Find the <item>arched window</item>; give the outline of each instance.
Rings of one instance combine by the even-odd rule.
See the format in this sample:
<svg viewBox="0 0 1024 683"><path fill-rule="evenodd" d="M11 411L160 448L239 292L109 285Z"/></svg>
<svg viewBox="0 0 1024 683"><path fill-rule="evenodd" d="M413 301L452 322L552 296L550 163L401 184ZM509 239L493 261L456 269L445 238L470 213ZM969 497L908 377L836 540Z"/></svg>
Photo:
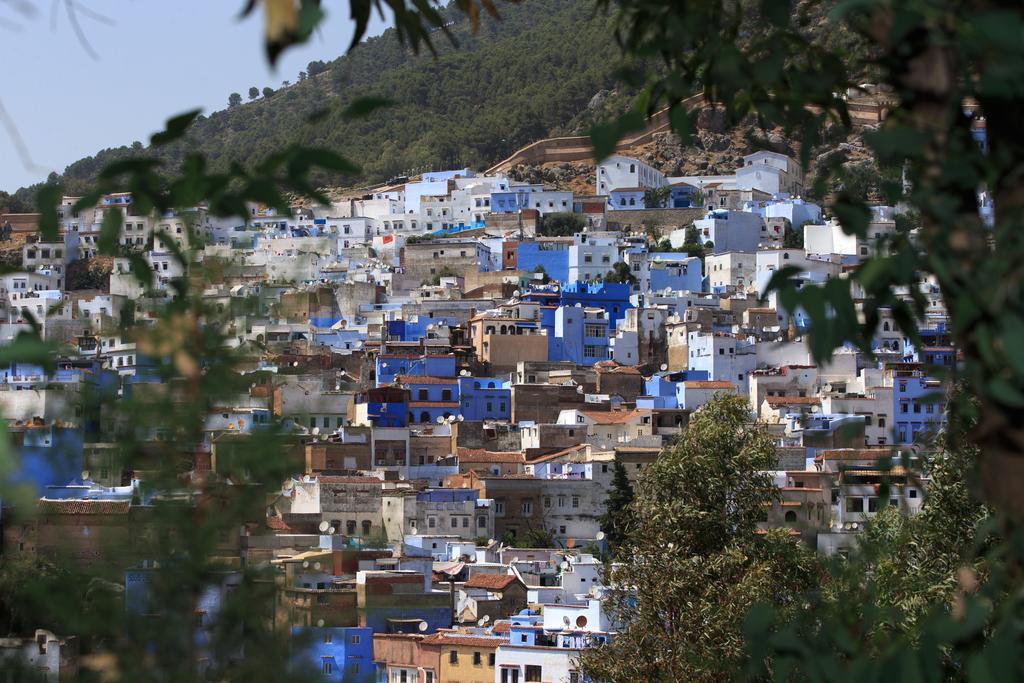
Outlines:
<svg viewBox="0 0 1024 683"><path fill-rule="evenodd" d="M631 174L635 172L635 164L630 164L629 170Z"/></svg>
<svg viewBox="0 0 1024 683"><path fill-rule="evenodd" d="M890 331L890 324L888 321L884 321L883 324L883 330L886 331Z"/></svg>
<svg viewBox="0 0 1024 683"><path fill-rule="evenodd" d="M506 335L507 333L507 326L503 324L500 328L500 334L502 335Z"/></svg>
<svg viewBox="0 0 1024 683"><path fill-rule="evenodd" d="M631 206L635 206L636 204L634 196L633 198L632 196L629 200L629 205Z"/></svg>
<svg viewBox="0 0 1024 683"><path fill-rule="evenodd" d="M362 528L362 535L367 537L370 533L371 529L371 522L368 520L363 520L361 524Z"/></svg>
<svg viewBox="0 0 1024 683"><path fill-rule="evenodd" d="M793 523L797 521L797 516L796 511L790 510L785 513L785 519L786 523Z"/></svg>
<svg viewBox="0 0 1024 683"><path fill-rule="evenodd" d="M790 257L789 253L784 253L783 255L783 259L787 261Z"/></svg>
<svg viewBox="0 0 1024 683"><path fill-rule="evenodd" d="M479 381L475 381L474 383L474 387L475 389L479 389L481 388L481 384Z"/></svg>
<svg viewBox="0 0 1024 683"><path fill-rule="evenodd" d="M422 423L426 423L430 422L430 416L428 411L422 411L420 415L420 422Z"/></svg>
<svg viewBox="0 0 1024 683"><path fill-rule="evenodd" d="M492 381L488 383L488 388L495 388L495 383Z"/></svg>

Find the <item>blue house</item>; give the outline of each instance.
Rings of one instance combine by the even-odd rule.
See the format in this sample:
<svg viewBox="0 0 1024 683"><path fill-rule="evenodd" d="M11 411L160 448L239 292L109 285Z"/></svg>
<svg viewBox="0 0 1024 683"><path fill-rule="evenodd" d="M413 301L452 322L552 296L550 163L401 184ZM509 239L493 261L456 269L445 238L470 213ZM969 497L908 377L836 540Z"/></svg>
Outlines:
<svg viewBox="0 0 1024 683"><path fill-rule="evenodd" d="M438 418L446 419L458 415L460 406L459 401L460 382L456 377L420 377L409 375L396 376L395 383L409 390L409 423L429 423L436 422Z"/></svg>
<svg viewBox="0 0 1024 683"><path fill-rule="evenodd" d="M461 414L464 419L471 421L494 420L511 420L511 389L503 382L494 378L472 377L459 378L459 390L461 405Z"/></svg>
<svg viewBox="0 0 1024 683"><path fill-rule="evenodd" d="M646 208L644 200L645 188L636 187L614 189L609 192L608 208L614 210L637 210Z"/></svg>
<svg viewBox="0 0 1024 683"><path fill-rule="evenodd" d="M650 253L648 259L650 290L654 292L665 290L699 292L703 291L703 265L699 257L693 257L680 253Z"/></svg>
<svg viewBox="0 0 1024 683"><path fill-rule="evenodd" d="M29 486L37 497L42 495L48 486L62 486L80 477L84 469L83 428L31 422L27 424L12 426L8 429L15 455L14 459L15 469L6 477L9 484Z"/></svg>
<svg viewBox="0 0 1024 683"><path fill-rule="evenodd" d="M519 242L517 248L517 269L529 273L534 272L538 266L543 267L545 273L552 279L563 283L568 281L570 248L572 244L571 240L546 240L534 242Z"/></svg>
<svg viewBox="0 0 1024 683"><path fill-rule="evenodd" d="M548 360L553 361L571 361L579 365L591 366L600 361L610 359L609 318L607 312L599 307L561 306L554 313L554 330L548 334L549 344Z"/></svg>
<svg viewBox="0 0 1024 683"><path fill-rule="evenodd" d="M375 362L377 386L386 386L394 383L396 377L400 375L413 376L456 377L456 359L453 354L443 355L393 354L385 353L378 356Z"/></svg>
<svg viewBox="0 0 1024 683"><path fill-rule="evenodd" d="M599 307L604 309L608 315L610 329L614 330L619 320L625 319L626 310L635 306L630 302L631 286L626 283L617 283L595 282L590 283L574 282L565 285L561 290L561 296L560 305L565 306L574 306L578 304L585 308Z"/></svg>
<svg viewBox="0 0 1024 683"><path fill-rule="evenodd" d="M704 202L697 195L697 188L685 182L679 182L670 186L670 191L669 206L672 208L690 208L702 206Z"/></svg>
<svg viewBox="0 0 1024 683"><path fill-rule="evenodd" d="M372 388L355 396L354 401L357 405L366 404L367 418L372 425L378 427L408 427L409 404L408 391L402 388L389 386Z"/></svg>
<svg viewBox="0 0 1024 683"><path fill-rule="evenodd" d="M321 681L343 681L347 683L372 683L375 678L373 659L373 630L366 627L291 627L291 654L292 664L296 672L313 673L319 672Z"/></svg>
<svg viewBox="0 0 1024 683"><path fill-rule="evenodd" d="M946 423L946 398L942 381L929 376L916 364L906 364L892 369L893 375L893 412L895 427L895 444L910 444L941 429Z"/></svg>
<svg viewBox="0 0 1024 683"><path fill-rule="evenodd" d="M656 373L645 381L645 396L637 398L637 408L643 407L655 409L678 409L682 402L680 396L684 383L688 381L709 381L709 373L705 370L682 370L680 371Z"/></svg>

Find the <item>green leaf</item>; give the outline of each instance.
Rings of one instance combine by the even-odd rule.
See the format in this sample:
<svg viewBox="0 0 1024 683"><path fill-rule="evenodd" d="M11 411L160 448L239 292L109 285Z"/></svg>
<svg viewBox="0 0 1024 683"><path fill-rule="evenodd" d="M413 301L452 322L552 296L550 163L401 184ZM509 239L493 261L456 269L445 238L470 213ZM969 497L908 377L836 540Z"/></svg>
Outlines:
<svg viewBox="0 0 1024 683"><path fill-rule="evenodd" d="M120 209L115 208L113 209L107 209L104 214L97 246L101 254L106 255L113 255L117 254L119 241L121 236L123 224L123 215Z"/></svg>
<svg viewBox="0 0 1024 683"><path fill-rule="evenodd" d="M201 113L202 109L194 109L171 118L167 121L166 126L164 131L154 134L150 140L152 146L157 147L165 145L183 137L188 128Z"/></svg>
<svg viewBox="0 0 1024 683"><path fill-rule="evenodd" d="M595 162L600 163L614 152L619 142L625 134L643 129L646 123L645 117L639 111L633 110L622 115L613 121L597 125L591 128L590 134Z"/></svg>
<svg viewBox="0 0 1024 683"><path fill-rule="evenodd" d="M38 191L36 198L36 205L40 215L38 224L40 233L44 241L56 241L59 236L59 221L58 208L63 196L63 191L61 185L46 185Z"/></svg>
<svg viewBox="0 0 1024 683"><path fill-rule="evenodd" d="M47 342L42 339L37 332L20 331L12 343L0 348L0 366L7 366L15 362L31 363L42 366L48 372L52 372L55 364L54 357L56 350L56 344L52 342Z"/></svg>

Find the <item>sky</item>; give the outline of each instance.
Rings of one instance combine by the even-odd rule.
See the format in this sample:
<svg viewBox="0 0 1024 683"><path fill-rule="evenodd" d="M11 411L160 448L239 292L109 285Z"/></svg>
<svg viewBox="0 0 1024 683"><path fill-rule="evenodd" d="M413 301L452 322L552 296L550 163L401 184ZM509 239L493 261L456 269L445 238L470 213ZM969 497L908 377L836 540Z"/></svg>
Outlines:
<svg viewBox="0 0 1024 683"><path fill-rule="evenodd" d="M255 13L242 21L237 18L245 0L0 0L0 174L0 190L10 191L44 179L51 170L61 172L69 163L103 149L147 140L170 116L201 106L206 114L226 107L229 94L238 91L246 101L249 86L278 88L285 79L293 82L310 61L335 59L348 46L352 31L347 2L323 2L328 16L310 43L287 50L272 70L264 56L262 15ZM77 21L96 58L78 39L66 7L79 7ZM13 123L30 161L25 162L7 127ZM379 34L386 26L378 19L370 25L369 35Z"/></svg>

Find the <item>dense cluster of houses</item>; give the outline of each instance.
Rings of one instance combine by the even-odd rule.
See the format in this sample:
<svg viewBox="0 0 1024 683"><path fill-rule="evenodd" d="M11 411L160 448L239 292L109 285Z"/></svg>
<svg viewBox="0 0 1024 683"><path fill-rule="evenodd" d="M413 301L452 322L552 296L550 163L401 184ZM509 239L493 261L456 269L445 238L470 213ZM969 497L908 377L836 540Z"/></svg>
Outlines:
<svg viewBox="0 0 1024 683"><path fill-rule="evenodd" d="M883 310L871 358L853 347L840 349L826 366L814 363L804 338L810 324L804 311L786 311L764 287L777 270L794 265L803 284L847 277L897 225L895 208L874 206L866 239L853 236L802 196L803 174L798 162L778 153L748 155L732 175L670 178L637 159L614 155L597 166L594 193L586 196L463 169L425 174L344 198L327 207L300 207L287 216L255 204L244 221L216 219L202 207L163 216L138 215L130 194L107 195L95 209L74 211L75 197L61 202L59 240L29 239L22 248L22 271L0 275L0 342L33 325L62 349L54 370L19 362L0 369L0 404L16 453L15 479L35 491L36 517L3 515L2 554L53 557L88 567L123 567L125 609L145 614L153 565L147 551L156 502L139 488L146 469L124 467L115 418L79 399L99 389L124 398L160 381L123 322L146 325L192 269L216 262L217 276L201 292L251 388L210 412L203 441L189 455L193 471L231 480L238 447L274 423L288 434L281 455L294 469L255 520L218 544L225 575L200 604L196 629L207 629L242 568L271 568L276 576L272 623L293 645L293 655L334 681L579 683L579 652L614 637L617 625L603 606L601 518L617 463L634 482L704 404L720 393L739 394L776 441L779 501L765 511L763 527L784 527L825 553L847 553L862 526L888 501L913 514L928 484L911 466L944 422L945 387L931 369L957 363L939 291L929 280L916 285L929 304L918 344L911 343ZM98 254L104 215L120 211L123 223L108 288L68 290L68 267ZM38 640L0 639L0 655L71 665L75 639L42 632ZM574 235L545 236L545 225L569 215L580 228ZM185 266L174 256L177 248L195 247L198 265ZM154 277L147 288L135 276L140 254ZM695 235L702 254L688 255Z"/></svg>

